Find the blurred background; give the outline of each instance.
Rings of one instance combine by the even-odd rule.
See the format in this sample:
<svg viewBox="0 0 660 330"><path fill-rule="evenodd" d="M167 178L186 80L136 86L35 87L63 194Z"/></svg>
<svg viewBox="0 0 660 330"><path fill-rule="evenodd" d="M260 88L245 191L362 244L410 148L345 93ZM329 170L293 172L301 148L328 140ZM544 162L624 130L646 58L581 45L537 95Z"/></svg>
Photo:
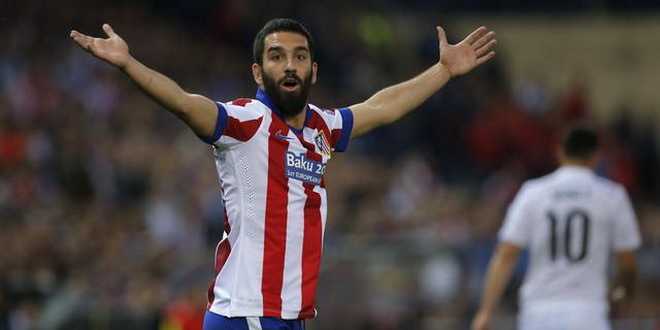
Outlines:
<svg viewBox="0 0 660 330"><path fill-rule="evenodd" d="M483 278L506 207L523 181L555 169L554 147L562 130L575 121L590 121L601 130L605 149L598 173L626 185L638 214L644 243L638 254L640 270L635 303L616 312L616 329L660 329L660 98L657 91L660 84L660 3L651 0L457 1L408 0L336 1L84 1L0 0L0 329L199 329L206 302L206 289L212 277L213 250L221 235L223 211L211 152L186 126L146 97L118 71L77 48L67 35L72 28L99 37L106 21L126 40L134 56L177 81L186 89L223 101L253 96L256 88L250 73L253 37L268 19L281 16L300 19L314 34L320 71L319 82L312 90L312 103L331 108L358 103L381 88L414 76L438 60L435 24L443 25L454 43L481 24L498 32L497 59L467 76L455 79L406 119L350 143L349 152L336 157L327 174L330 205L316 319L306 323L309 329L466 329L478 303ZM499 311L495 329L512 329L515 321L516 293L526 265L523 257Z"/></svg>

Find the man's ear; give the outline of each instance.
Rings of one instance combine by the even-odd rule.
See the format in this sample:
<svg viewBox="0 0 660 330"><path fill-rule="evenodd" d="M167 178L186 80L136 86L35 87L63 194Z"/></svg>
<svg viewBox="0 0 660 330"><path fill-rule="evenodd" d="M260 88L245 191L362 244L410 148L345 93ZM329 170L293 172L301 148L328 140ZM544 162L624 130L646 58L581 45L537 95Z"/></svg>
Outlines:
<svg viewBox="0 0 660 330"><path fill-rule="evenodd" d="M251 69L252 67L252 71L253 77L258 86L263 87L263 81L262 70L260 65L256 63L253 63Z"/></svg>
<svg viewBox="0 0 660 330"><path fill-rule="evenodd" d="M313 62L312 65L312 84L315 84L317 80L318 66L319 65L315 62Z"/></svg>

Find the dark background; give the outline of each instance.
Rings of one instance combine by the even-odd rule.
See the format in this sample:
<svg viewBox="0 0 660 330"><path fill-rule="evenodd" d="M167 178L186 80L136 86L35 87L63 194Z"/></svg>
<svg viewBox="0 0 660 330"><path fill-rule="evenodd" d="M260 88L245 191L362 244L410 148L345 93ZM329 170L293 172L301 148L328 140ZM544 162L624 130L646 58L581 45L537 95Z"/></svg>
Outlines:
<svg viewBox="0 0 660 330"><path fill-rule="evenodd" d="M616 314L618 329L657 329L660 312L660 162L658 154L659 58L660 4L656 1L277 1L0 1L0 329L198 329L205 305L206 288L212 276L213 249L221 236L223 214L211 152L182 123L146 97L117 70L79 50L68 37L71 28L100 37L102 23L109 23L127 42L134 57L179 82L185 89L223 101L254 95L256 87L250 74L252 38L269 18L290 16L306 24L314 36L320 70L319 83L312 89L312 102L327 108L359 103L381 88L413 76L438 60L435 25L443 25L454 42L482 23L499 32L498 58L467 76L457 78L405 119L352 142L346 155L337 155L328 172L330 208L318 301L319 318L306 323L312 329L466 329L478 303L483 278L506 206L524 180L548 173L556 167L554 152L558 136L570 124L584 120L600 128L605 146L598 173L626 185L636 207L644 242L639 252L640 270L637 300ZM524 257L499 312L496 328L511 329L516 311L516 287L523 278Z"/></svg>

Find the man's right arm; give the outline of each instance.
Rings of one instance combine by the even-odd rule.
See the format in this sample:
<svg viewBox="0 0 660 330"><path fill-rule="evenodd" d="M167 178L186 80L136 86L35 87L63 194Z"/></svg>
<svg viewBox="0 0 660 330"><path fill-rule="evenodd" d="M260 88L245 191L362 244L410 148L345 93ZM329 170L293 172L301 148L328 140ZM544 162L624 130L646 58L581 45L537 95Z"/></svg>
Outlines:
<svg viewBox="0 0 660 330"><path fill-rule="evenodd" d="M79 46L93 55L115 66L124 72L148 95L160 104L183 120L198 136L206 138L213 136L218 114L217 106L214 102L203 96L186 92L179 85L169 78L149 68L131 56L126 42L112 30L108 24L104 24L103 29L109 38L94 38L72 30L70 35Z"/></svg>
<svg viewBox="0 0 660 330"><path fill-rule="evenodd" d="M135 59L131 57L130 61L122 69L144 92L157 102L184 121L198 136L205 137L211 137L214 132L218 114L217 106L213 101L201 95L187 93L179 85L169 78L162 74L149 68Z"/></svg>

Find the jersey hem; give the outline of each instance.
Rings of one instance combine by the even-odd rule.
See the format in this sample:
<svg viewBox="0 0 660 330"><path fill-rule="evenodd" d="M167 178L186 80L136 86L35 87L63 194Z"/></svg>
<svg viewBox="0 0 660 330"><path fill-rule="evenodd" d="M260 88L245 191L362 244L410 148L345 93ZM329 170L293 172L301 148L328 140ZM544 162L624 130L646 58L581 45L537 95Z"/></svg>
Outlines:
<svg viewBox="0 0 660 330"><path fill-rule="evenodd" d="M264 309L260 307L246 308L223 308L213 304L208 310L213 313L227 317L273 317L285 320L297 320L310 319L316 316L313 314L300 314L300 312L284 311L272 310Z"/></svg>

